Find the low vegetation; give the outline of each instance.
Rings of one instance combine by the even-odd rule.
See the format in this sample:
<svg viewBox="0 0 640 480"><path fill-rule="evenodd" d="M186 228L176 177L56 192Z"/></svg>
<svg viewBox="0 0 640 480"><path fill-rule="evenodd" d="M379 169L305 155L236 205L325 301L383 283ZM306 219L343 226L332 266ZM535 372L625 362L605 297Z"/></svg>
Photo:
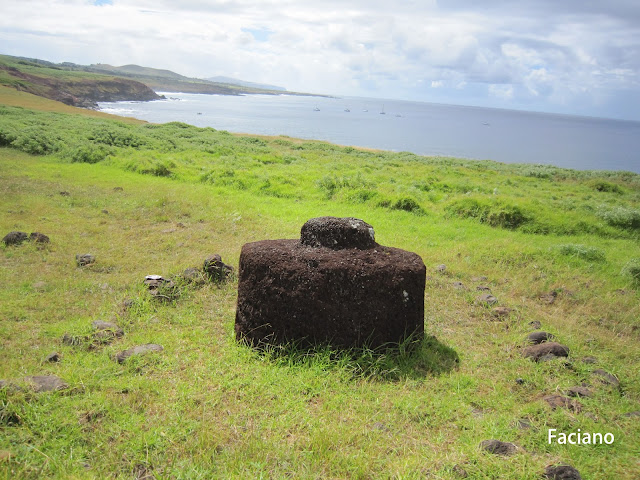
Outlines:
<svg viewBox="0 0 640 480"><path fill-rule="evenodd" d="M392 478L539 478L547 465L569 463L586 478L637 479L640 397L640 175L627 172L592 172L364 150L284 137L254 137L176 123L157 125L51 111L34 101L30 109L0 104L0 231L42 232L52 241L0 247L0 339L3 355L0 378L15 381L31 375L56 374L71 386L62 392L40 393L5 388L0 390L0 478ZM292 348L258 352L234 341L235 282L181 287L180 295L160 304L142 285L145 275L175 276L215 253L236 267L243 243L270 238L295 238L306 219L323 215L354 216L374 225L379 243L418 252L427 264L425 339L390 351L340 352L321 347L308 352ZM537 363L521 356L527 334L536 329L535 321L571 349L568 359ZM547 443L547 430L614 433L613 445L563 445ZM588 383L594 395L580 399L581 410L551 409L542 397ZM111 342L91 341L93 320L115 321L125 333ZM487 438L513 442L519 450L505 458L485 452L478 445ZM161 344L164 350L116 363L114 353L145 343ZM509 312L500 317L476 298L488 289ZM594 369L603 369L620 379L619 387L593 380ZM95 254L94 264L77 267L75 254ZM54 350L62 356L58 364L44 361ZM62 343L63 335L83 341Z"/></svg>

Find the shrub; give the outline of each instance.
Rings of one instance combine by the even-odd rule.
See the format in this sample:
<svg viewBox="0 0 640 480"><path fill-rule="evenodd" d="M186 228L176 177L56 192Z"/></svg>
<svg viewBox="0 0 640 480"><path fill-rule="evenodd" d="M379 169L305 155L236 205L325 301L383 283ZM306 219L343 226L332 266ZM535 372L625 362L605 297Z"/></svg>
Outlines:
<svg viewBox="0 0 640 480"><path fill-rule="evenodd" d="M84 163L95 164L107 158L110 153L108 149L102 146L82 145L70 151L69 157L73 163Z"/></svg>
<svg viewBox="0 0 640 480"><path fill-rule="evenodd" d="M589 261L602 262L606 260L605 253L601 249L578 244L564 244L557 247L560 253L565 256L574 257Z"/></svg>
<svg viewBox="0 0 640 480"><path fill-rule="evenodd" d="M27 127L18 133L11 144L13 147L28 153L36 155L44 155L52 153L58 150L59 146L57 136L50 133L48 134L44 132L42 128L36 127Z"/></svg>
<svg viewBox="0 0 640 480"><path fill-rule="evenodd" d="M135 133L131 131L132 127L126 127L115 125L111 125L107 126L102 126L93 130L88 139L95 143L118 147L138 147L144 145L145 141Z"/></svg>
<svg viewBox="0 0 640 480"><path fill-rule="evenodd" d="M599 206L596 212L596 215L605 221L609 225L629 230L636 230L640 229L640 212L639 210L622 207L615 207Z"/></svg>
<svg viewBox="0 0 640 480"><path fill-rule="evenodd" d="M499 201L482 201L472 198L466 198L452 202L446 208L448 215L463 218L475 218L481 223L487 224L493 227L497 227L509 229L515 229L530 221L531 217L524 213L520 207Z"/></svg>
<svg viewBox="0 0 640 480"><path fill-rule="evenodd" d="M619 185L613 183L602 180L593 180L588 183L589 187L597 191L602 192L610 192L620 194L624 193L622 189Z"/></svg>
<svg viewBox="0 0 640 480"><path fill-rule="evenodd" d="M629 276L636 283L640 284L640 258L631 258L623 268L621 273L626 276Z"/></svg>
<svg viewBox="0 0 640 480"><path fill-rule="evenodd" d="M391 204L391 209L397 210L401 210L417 214L424 214L425 212L415 199L408 197L401 197Z"/></svg>

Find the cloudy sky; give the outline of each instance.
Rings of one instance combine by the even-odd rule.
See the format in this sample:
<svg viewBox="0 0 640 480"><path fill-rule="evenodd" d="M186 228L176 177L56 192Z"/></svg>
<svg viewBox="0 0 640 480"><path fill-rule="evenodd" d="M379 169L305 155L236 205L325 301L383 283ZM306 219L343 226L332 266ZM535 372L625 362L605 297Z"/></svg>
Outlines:
<svg viewBox="0 0 640 480"><path fill-rule="evenodd" d="M640 0L315 0L0 0L0 53L39 58L57 62L130 64L169 69L181 74L198 77L221 75L283 86L290 90L332 94L413 100L599 116L640 120Z"/></svg>

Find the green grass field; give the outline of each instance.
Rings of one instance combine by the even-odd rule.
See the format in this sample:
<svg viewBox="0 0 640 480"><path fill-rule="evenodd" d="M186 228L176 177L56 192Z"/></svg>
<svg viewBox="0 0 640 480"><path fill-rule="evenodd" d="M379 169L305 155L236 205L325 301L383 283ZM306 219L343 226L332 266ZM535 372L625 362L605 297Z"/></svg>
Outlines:
<svg viewBox="0 0 640 480"><path fill-rule="evenodd" d="M640 477L640 417L625 414L640 411L640 175L624 172L581 172L546 166L512 165L364 150L290 138L243 136L176 123L151 125L63 112L32 98L29 110L4 102L0 107L0 236L14 230L45 233L52 241L46 245L0 246L0 378L19 384L25 376L55 374L71 387L51 394L5 388L0 391L0 478L233 478L414 479L491 479L539 479L547 465L567 463L577 468L585 479L635 479ZM374 226L378 243L418 252L428 268L425 301L425 338L415 350L378 352L290 351L257 352L235 341L233 330L237 282L184 289L175 302L155 303L142 284L145 274L176 275L216 253L236 268L242 244L262 239L297 238L305 220L321 215L356 216ZM534 321L571 349L568 359L536 363L521 356ZM125 330L124 336L109 344L63 345L62 335L91 336L93 320L113 321ZM549 430L614 433L613 445L559 445L546 442ZM587 383L594 396L580 399L582 410L551 409L542 398ZM144 342L161 344L165 350L115 363L113 354ZM501 320L476 300L485 285L511 313ZM515 455L504 457L481 451L480 442L491 438L518 445ZM620 387L600 384L591 373L601 368L619 377ZM95 265L76 267L75 254L95 254ZM59 364L44 361L52 351L62 354Z"/></svg>

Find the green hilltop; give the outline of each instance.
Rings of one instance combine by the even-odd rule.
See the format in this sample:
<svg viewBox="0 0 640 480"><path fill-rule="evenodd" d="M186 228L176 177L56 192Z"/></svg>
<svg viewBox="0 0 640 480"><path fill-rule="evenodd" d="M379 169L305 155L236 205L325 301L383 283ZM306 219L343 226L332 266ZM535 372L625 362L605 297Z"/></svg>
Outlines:
<svg viewBox="0 0 640 480"><path fill-rule="evenodd" d="M0 89L0 232L39 232L51 238L47 244L0 245L0 327L3 357L0 369L0 478L340 478L539 479L548 465L570 464L585 478L639 479L640 391L640 175L628 172L578 171L539 165L516 165L367 150L293 138L241 135L174 122L159 125L120 119L70 107L6 87ZM383 351L337 351L321 346L306 352L293 348L256 351L234 340L234 322L237 282L190 284L182 272L215 253L237 268L241 245L258 239L297 238L306 219L327 215L362 218L375 228L378 243L417 252L427 265L424 339ZM569 349L568 357L536 362L524 356L529 333L542 329ZM609 432L616 438L612 445L569 445L547 442L550 427L558 432ZM165 303L155 300L142 282L151 273L173 278L178 287ZM62 391L35 393L26 385L40 375L57 375L69 386ZM116 363L114 355L141 344L160 344L164 349ZM480 446L491 438L515 444L505 455L495 455ZM97 320L114 322L123 334L98 334L91 323ZM94 254L94 264L78 267L75 255ZM60 69L61 79L91 73ZM493 306L479 299L489 292L497 299ZM33 76L40 66L22 65ZM568 397L577 390L589 396ZM46 361L56 351L58 362Z"/></svg>

